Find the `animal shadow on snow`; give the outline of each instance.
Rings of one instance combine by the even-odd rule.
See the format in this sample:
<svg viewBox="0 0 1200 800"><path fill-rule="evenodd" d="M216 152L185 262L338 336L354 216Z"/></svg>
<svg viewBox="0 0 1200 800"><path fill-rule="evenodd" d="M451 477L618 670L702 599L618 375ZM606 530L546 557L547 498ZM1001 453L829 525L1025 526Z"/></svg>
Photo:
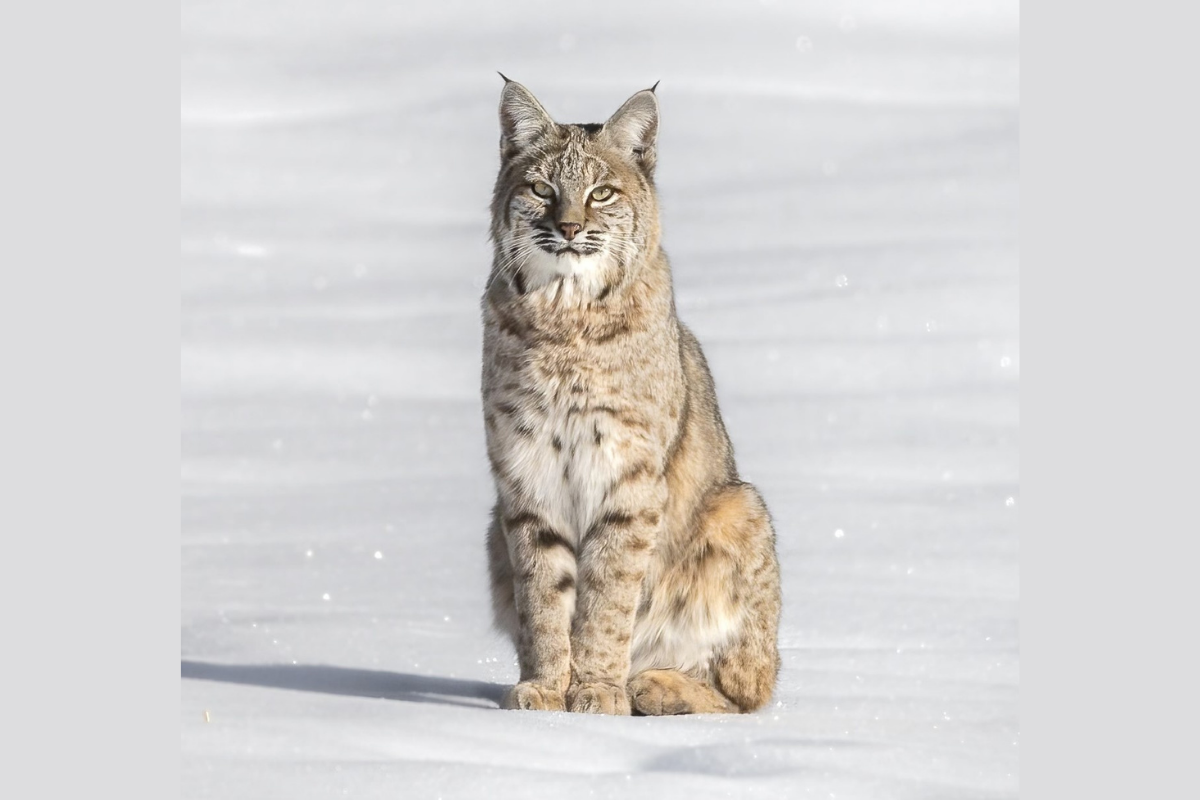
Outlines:
<svg viewBox="0 0 1200 800"><path fill-rule="evenodd" d="M498 706L507 688L503 685L488 682L321 665L295 665L283 664L237 665L181 660L181 675L183 679L204 680L307 692L486 708Z"/></svg>

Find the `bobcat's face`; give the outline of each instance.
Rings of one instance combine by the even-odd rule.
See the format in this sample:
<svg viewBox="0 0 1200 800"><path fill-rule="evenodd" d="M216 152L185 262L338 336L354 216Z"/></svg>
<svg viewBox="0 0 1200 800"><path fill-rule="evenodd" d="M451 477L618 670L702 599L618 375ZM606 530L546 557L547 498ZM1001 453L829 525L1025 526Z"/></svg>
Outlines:
<svg viewBox="0 0 1200 800"><path fill-rule="evenodd" d="M604 125L561 125L552 121L533 97L515 82L506 84L501 106L501 165L493 207L493 236L498 248L499 269L533 289L560 275L586 278L596 289L621 278L647 243L648 233L657 229L657 209L652 181L654 160L653 141L657 126L657 103L650 91L637 94Z"/></svg>
<svg viewBox="0 0 1200 800"><path fill-rule="evenodd" d="M642 189L635 182L629 187L630 177L610 168L604 160L586 152L586 144L572 142L552 156L539 159L525 171L523 185L518 185L512 195L512 210L517 218L518 235L545 251L559 255L589 255L606 252L615 240L626 238L632 233L632 208L628 192Z"/></svg>

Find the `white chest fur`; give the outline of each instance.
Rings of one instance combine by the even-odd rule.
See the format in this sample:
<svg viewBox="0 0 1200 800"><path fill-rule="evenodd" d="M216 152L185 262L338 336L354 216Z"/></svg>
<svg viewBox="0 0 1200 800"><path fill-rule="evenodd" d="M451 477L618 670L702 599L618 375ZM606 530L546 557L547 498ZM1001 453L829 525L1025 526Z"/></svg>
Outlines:
<svg viewBox="0 0 1200 800"><path fill-rule="evenodd" d="M510 438L504 459L510 472L550 524L578 548L585 534L602 512L606 495L626 466L619 446L620 432L614 429L605 415L587 411L585 403L550 404L544 414L525 413L519 423L532 432L528 435L515 435Z"/></svg>
<svg viewBox="0 0 1200 800"><path fill-rule="evenodd" d="M562 281L553 291L577 294L583 297L593 297L603 288L611 263L601 255L581 255L569 253L558 255L545 252L539 248L526 260L523 268L529 291L536 291L556 283L561 277Z"/></svg>

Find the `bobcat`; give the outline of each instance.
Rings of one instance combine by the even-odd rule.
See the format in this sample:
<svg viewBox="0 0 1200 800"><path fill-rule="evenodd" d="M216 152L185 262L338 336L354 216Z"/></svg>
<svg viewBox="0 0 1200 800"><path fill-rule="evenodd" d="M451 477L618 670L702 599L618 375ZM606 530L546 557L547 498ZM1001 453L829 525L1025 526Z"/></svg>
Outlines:
<svg viewBox="0 0 1200 800"><path fill-rule="evenodd" d="M528 89L506 78L500 101L500 168L491 209L494 262L482 302L484 328L482 389L487 448L497 496L487 539L495 622L516 644L521 678L502 703L507 708L645 715L753 711L769 701L778 671L779 574L772 523L758 491L738 477L728 436L719 415L713 382L697 340L676 316L669 263L662 250L654 178L659 113L654 88L636 93L604 124L556 124Z"/></svg>

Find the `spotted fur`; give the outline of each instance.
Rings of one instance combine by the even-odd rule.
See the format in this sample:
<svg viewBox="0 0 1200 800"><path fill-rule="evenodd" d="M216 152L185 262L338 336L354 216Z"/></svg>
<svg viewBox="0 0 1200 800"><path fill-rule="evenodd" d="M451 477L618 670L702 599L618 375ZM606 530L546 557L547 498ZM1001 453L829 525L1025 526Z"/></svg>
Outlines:
<svg viewBox="0 0 1200 800"><path fill-rule="evenodd" d="M506 80L500 104L501 163L492 206L493 267L483 299L484 338L482 384L487 450L498 495L487 542L496 623L516 643L521 679L505 700L505 707L619 714L753 711L769 701L778 671L779 574L770 517L756 489L739 479L707 366L696 338L676 317L669 264L661 247L654 176L659 109L653 89L636 93L604 125L558 125L524 86Z"/></svg>

